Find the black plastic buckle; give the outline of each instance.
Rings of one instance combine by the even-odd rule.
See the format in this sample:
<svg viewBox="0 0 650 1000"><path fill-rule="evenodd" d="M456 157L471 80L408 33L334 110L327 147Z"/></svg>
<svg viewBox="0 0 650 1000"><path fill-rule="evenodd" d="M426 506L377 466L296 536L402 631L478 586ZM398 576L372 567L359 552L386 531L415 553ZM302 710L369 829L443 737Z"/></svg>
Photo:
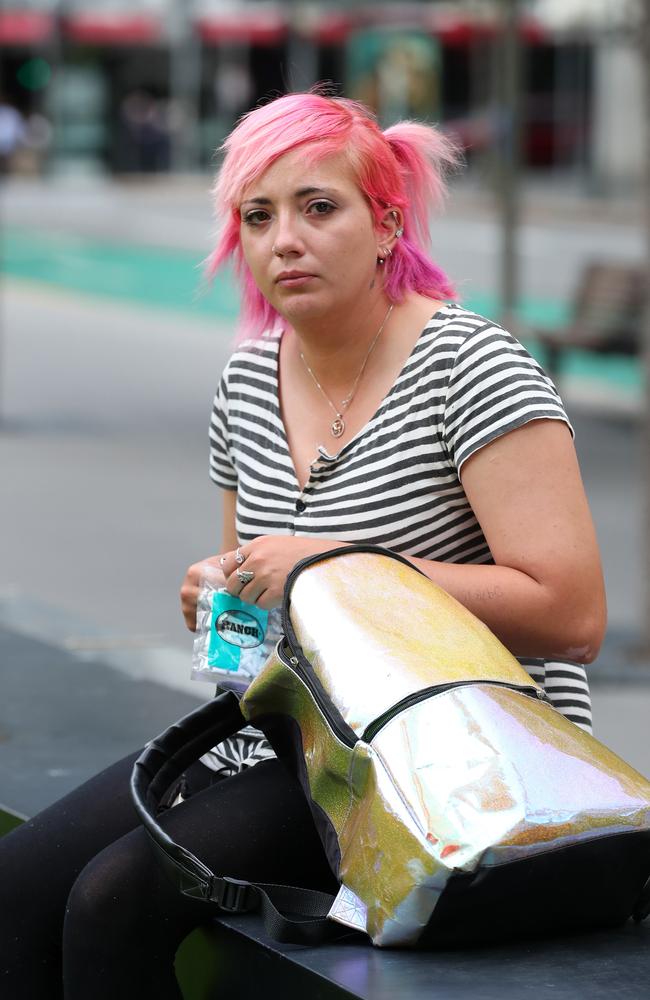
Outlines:
<svg viewBox="0 0 650 1000"><path fill-rule="evenodd" d="M249 890L254 890L254 886L247 882L227 877L223 877L215 881L212 898L225 912L238 913L246 912L252 908L253 899L250 897L255 893L250 893Z"/></svg>

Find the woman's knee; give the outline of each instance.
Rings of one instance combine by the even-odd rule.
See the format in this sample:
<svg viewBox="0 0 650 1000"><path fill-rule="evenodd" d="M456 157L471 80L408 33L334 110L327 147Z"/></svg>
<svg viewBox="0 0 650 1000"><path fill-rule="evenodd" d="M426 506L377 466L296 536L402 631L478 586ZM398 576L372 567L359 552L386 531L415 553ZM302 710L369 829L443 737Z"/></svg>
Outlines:
<svg viewBox="0 0 650 1000"><path fill-rule="evenodd" d="M66 910L66 927L78 928L87 935L95 924L105 929L109 926L121 927L128 932L128 926L139 920L143 904L150 898L152 870L150 852L144 831L136 830L115 842L95 856L82 870L75 881L69 895Z"/></svg>

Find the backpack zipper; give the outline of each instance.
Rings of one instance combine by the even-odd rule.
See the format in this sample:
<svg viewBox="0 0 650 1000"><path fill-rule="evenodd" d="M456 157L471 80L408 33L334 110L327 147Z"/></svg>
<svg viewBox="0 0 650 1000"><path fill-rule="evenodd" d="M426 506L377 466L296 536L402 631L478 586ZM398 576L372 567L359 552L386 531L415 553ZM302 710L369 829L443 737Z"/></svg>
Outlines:
<svg viewBox="0 0 650 1000"><path fill-rule="evenodd" d="M483 679L458 681L435 685L420 690L405 697L391 707L384 713L368 724L361 737L364 742L369 743L376 737L380 730L399 714L425 700L439 695L455 688L480 685L498 687L516 691L532 697L543 699L545 694L535 687L527 685L516 685L506 682Z"/></svg>
<svg viewBox="0 0 650 1000"><path fill-rule="evenodd" d="M312 666L299 649L299 645L289 614L291 592L295 579L304 569L326 559L356 552L377 553L395 559L421 575L426 575L402 555L372 544L359 544L340 547L305 558L294 566L288 575L285 584L281 616L284 638L278 644L277 651L280 659L294 670L305 684L336 735L346 746L353 747L358 740L357 735L333 707L319 683L312 675ZM485 680L451 682L427 687L405 697L370 723L363 732L361 739L369 743L385 725L403 711L422 701L457 687L480 684L508 688L542 700L547 700L545 692L531 685L516 685L505 682Z"/></svg>
<svg viewBox="0 0 650 1000"><path fill-rule="evenodd" d="M277 654L281 661L295 672L308 689L317 704L319 709L327 720L330 727L340 741L350 748L354 747L358 741L358 737L352 728L348 726L342 718L328 701L319 684L311 677L310 669L306 669L300 658L296 655L285 638L284 642L280 641L277 647Z"/></svg>
<svg viewBox="0 0 650 1000"><path fill-rule="evenodd" d="M505 682L482 679L451 682L430 686L406 696L368 724L360 739L368 744L374 739L384 726L401 713L423 701L437 696L455 688L486 685L517 691L528 696L544 700L544 692L532 686L524 685L516 685ZM294 670L307 687L338 738L348 746L353 747L359 739L353 729L347 725L341 717L332 713L332 706L324 699L323 694L313 682L309 670L305 669L304 665L285 639L285 643L279 642L277 651L280 659Z"/></svg>

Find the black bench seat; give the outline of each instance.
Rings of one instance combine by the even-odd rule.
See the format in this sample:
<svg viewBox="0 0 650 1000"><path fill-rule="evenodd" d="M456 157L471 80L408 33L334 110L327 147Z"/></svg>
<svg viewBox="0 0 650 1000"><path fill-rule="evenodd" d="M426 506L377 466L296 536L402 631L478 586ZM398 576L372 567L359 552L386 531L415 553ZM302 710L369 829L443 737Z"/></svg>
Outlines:
<svg viewBox="0 0 650 1000"><path fill-rule="evenodd" d="M482 949L427 952L375 949L358 936L317 948L278 944L267 937L257 915L228 915L190 936L180 950L193 945L192 960L179 958L179 979L184 985L184 1000L252 1000L264 995L285 1000L506 1000L643 1000L650 995L650 921L638 926L631 921L622 927L571 937L531 941ZM213 965L212 989L205 981L200 991L192 989L190 965L201 961L201 954Z"/></svg>

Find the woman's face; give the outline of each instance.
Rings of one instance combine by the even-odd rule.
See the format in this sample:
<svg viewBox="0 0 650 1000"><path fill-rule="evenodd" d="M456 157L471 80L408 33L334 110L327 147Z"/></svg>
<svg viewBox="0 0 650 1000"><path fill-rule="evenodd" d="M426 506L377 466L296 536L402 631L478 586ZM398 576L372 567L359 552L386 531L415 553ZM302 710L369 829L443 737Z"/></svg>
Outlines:
<svg viewBox="0 0 650 1000"><path fill-rule="evenodd" d="M294 324L324 317L353 305L360 309L370 298L380 240L369 206L344 155L338 154L311 165L304 159L304 150L299 149L281 157L245 191L240 207L242 247L245 259L260 291L279 313Z"/></svg>

